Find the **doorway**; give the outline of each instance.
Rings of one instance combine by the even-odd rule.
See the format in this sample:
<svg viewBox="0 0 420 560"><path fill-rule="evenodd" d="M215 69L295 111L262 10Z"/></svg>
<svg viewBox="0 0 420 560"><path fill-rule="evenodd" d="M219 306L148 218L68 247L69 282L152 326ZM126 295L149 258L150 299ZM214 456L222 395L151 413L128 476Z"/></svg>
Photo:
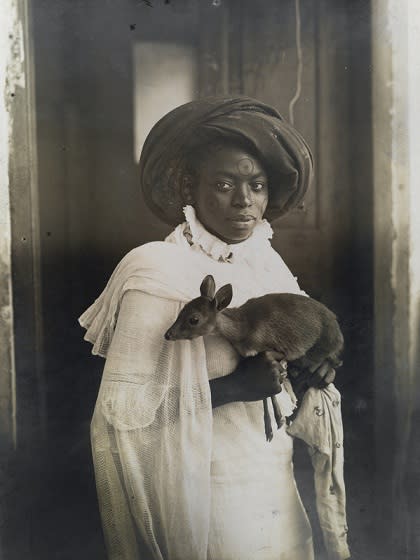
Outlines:
<svg viewBox="0 0 420 560"><path fill-rule="evenodd" d="M39 202L39 284L34 285L41 303L42 375L35 383L38 393L38 415L45 442L39 445L39 496L31 505L31 538L22 550L31 550L31 558L57 557L102 558L104 554L90 458L88 428L103 365L102 359L92 357L76 319L99 294L119 259L133 247L165 236L169 229L150 214L140 196L137 165L140 147L152 123L175 105L200 96L220 93L245 94L269 103L290 119L308 140L315 154L317 178L304 206L274 224L274 244L307 293L331 306L340 317L346 340L346 355L336 383L343 393L343 411L346 427L347 486L353 489L349 495L349 523L353 532L355 555L368 556L371 494L368 487L373 463L373 340L372 335L373 299L371 127L369 62L370 58L370 3L366 1L298 0L254 2L250 0L151 2L124 0L118 3L44 0L33 5L31 17L34 62ZM26 442L30 433L24 398L18 408L18 442ZM17 394L28 400L26 365L18 373ZM309 466L302 455L300 481L305 494L312 491L307 481ZM17 275L17 294L24 281ZM17 329L26 315L17 315Z"/></svg>

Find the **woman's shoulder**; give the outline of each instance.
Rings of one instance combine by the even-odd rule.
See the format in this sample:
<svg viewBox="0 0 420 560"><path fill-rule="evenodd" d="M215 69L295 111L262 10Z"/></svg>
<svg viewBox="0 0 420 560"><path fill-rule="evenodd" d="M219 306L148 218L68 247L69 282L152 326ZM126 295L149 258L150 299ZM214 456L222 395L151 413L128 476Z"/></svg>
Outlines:
<svg viewBox="0 0 420 560"><path fill-rule="evenodd" d="M184 247L164 241L156 241L147 243L133 249L125 255L115 269L110 280L111 284L123 285L125 290L130 289L135 289L155 295L185 301L193 297L202 279L200 271L201 267L194 252Z"/></svg>
<svg viewBox="0 0 420 560"><path fill-rule="evenodd" d="M270 248L266 253L265 267L268 273L276 277L276 282L279 287L279 291L293 293L302 293L306 295L300 288L297 277L293 274L282 257L271 245Z"/></svg>
<svg viewBox="0 0 420 560"><path fill-rule="evenodd" d="M186 251L172 244L164 242L150 242L133 249L126 254L115 268L105 288L95 301L79 318L79 322L86 330L85 339L94 344L93 352L105 357L114 331L116 320L123 296L130 291L141 292L141 298L157 297L178 302L184 302L191 298L192 288L188 281L188 270L195 267L188 266Z"/></svg>
<svg viewBox="0 0 420 560"><path fill-rule="evenodd" d="M181 254L185 257L187 256L187 252L183 247L164 241L153 241L138 246L129 251L123 258L122 261L145 262L159 262L159 259L174 255L178 256Z"/></svg>
<svg viewBox="0 0 420 560"><path fill-rule="evenodd" d="M170 267L183 265L187 266L193 260L194 255L184 247L179 246L165 241L152 241L134 248L127 253L121 260L116 268L133 269L161 269L168 270Z"/></svg>
<svg viewBox="0 0 420 560"><path fill-rule="evenodd" d="M286 263L282 257L277 250L273 248L270 243L270 245L264 253L265 261L267 266L271 267L277 270L280 269L290 271Z"/></svg>

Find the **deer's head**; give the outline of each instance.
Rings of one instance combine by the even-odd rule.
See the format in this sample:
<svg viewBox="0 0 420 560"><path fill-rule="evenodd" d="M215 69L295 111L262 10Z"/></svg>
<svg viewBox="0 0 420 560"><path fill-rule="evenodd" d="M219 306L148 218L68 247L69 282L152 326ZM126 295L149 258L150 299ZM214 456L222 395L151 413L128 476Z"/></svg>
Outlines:
<svg viewBox="0 0 420 560"><path fill-rule="evenodd" d="M164 335L167 340L193 339L214 332L216 328L216 319L217 313L227 307L232 299L232 286L228 284L222 287L216 292L214 277L208 274L204 279L200 287L200 291L201 295L186 304L179 314L176 320Z"/></svg>

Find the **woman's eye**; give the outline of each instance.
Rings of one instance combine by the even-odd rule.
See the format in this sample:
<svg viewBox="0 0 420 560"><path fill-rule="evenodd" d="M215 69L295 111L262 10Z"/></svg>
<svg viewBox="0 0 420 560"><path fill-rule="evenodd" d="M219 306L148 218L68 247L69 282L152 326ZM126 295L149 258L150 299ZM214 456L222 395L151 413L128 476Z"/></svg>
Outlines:
<svg viewBox="0 0 420 560"><path fill-rule="evenodd" d="M189 319L189 323L192 325L197 325L199 321L199 318L195 316L194 316Z"/></svg>
<svg viewBox="0 0 420 560"><path fill-rule="evenodd" d="M252 187L254 191L259 191L264 190L265 186L265 183L261 182L255 182L252 186Z"/></svg>
<svg viewBox="0 0 420 560"><path fill-rule="evenodd" d="M217 190L222 191L222 192L230 190L232 187L233 186L229 183L225 181L220 181L216 183L216 186Z"/></svg>

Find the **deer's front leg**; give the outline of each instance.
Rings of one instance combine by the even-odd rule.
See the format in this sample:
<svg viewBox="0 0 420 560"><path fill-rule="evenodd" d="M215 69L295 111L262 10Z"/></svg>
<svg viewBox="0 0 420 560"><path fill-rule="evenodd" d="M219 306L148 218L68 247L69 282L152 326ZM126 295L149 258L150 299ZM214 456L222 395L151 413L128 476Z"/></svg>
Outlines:
<svg viewBox="0 0 420 560"><path fill-rule="evenodd" d="M283 422L283 420L279 405L277 401L276 396L272 396L271 399L273 410L278 429L282 426Z"/></svg>
<svg viewBox="0 0 420 560"><path fill-rule="evenodd" d="M273 438L273 434L271 420L268 407L268 401L266 397L264 400L263 398L264 417L264 421L266 440L270 443Z"/></svg>

